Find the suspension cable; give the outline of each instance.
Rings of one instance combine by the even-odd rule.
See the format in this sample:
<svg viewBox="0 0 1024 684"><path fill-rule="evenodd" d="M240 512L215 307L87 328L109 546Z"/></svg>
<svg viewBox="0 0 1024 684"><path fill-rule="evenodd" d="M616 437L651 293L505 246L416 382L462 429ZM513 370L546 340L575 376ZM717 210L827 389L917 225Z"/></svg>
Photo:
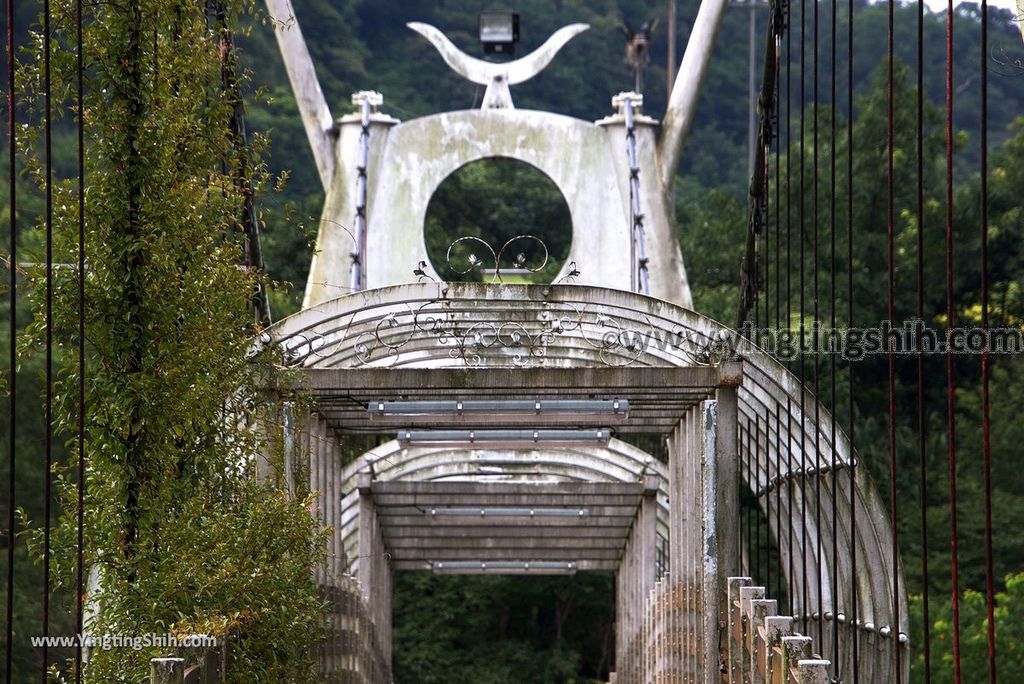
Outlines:
<svg viewBox="0 0 1024 684"><path fill-rule="evenodd" d="M926 380L923 348L917 351L917 418L919 478L920 534L922 570L922 604L924 676L924 684L931 684L931 636L929 563L928 506L927 457L925 441L925 388ZM917 318L923 322L925 316L924 305L924 116L924 0L919 0L917 10L917 91L916 96L917 158L917 196L916 201L917 223Z"/></svg>
<svg viewBox="0 0 1024 684"><path fill-rule="evenodd" d="M365 274L364 270L366 222L367 214L367 173L369 148L371 103L369 93L358 93L352 97L361 108L360 155L357 170L357 180L355 230L355 240L354 249L351 255L350 287L353 292L365 289Z"/></svg>
<svg viewBox="0 0 1024 684"><path fill-rule="evenodd" d="M957 460L954 361L951 348L946 348L946 393L949 489L951 572L952 625L953 637L953 673L956 684L961 682L960 606L959 597L958 517L957 502ZM954 215L954 195L953 188L954 164L953 99L954 95L953 76L953 57L954 13L953 0L947 0L945 73L946 103L945 119L946 157L945 189L946 193L945 222L946 328L951 329L955 326L953 225Z"/></svg>
<svg viewBox="0 0 1024 684"><path fill-rule="evenodd" d="M17 362L17 208L16 129L14 0L6 0L7 113L9 154L8 164L10 201L9 212L9 284L8 425L8 451L9 457L8 488L6 599L5 632L5 684L11 684L13 676L13 601L15 572L16 520L16 435L17 431L16 408Z"/></svg>
<svg viewBox="0 0 1024 684"><path fill-rule="evenodd" d="M45 203L45 359L44 454L43 547L42 646L41 650L42 678L43 684L48 681L48 650L47 645L50 623L50 599L51 531L52 465L54 379L53 372L53 183L52 134L51 25L51 11L50 0L44 0L43 11L43 59L44 93Z"/></svg>
<svg viewBox="0 0 1024 684"><path fill-rule="evenodd" d="M813 248L812 277L812 321L814 328L812 335L820 336L819 283L820 257L819 183L819 12L820 1L815 0L812 17L813 48L812 63L812 175L813 182L812 195ZM816 532L816 561L818 570L816 574L818 612L823 612L824 596L822 573L823 548L821 534ZM821 402L816 399L814 403L814 453L816 462L820 460L820 432L817 428L820 424L820 410ZM820 396L820 379L821 363L820 354L817 350L812 356L813 368L813 393L816 398ZM815 525L817 530L821 530L821 478L820 473L815 479ZM824 644L824 620L818 620L818 644ZM818 346L815 340L815 350Z"/></svg>
<svg viewBox="0 0 1024 684"><path fill-rule="evenodd" d="M629 167L629 187L631 250L633 256L631 284L633 290L646 295L650 293L649 283L648 258L646 254L644 220L644 216L641 209L640 194L639 169L635 128L634 97L624 97L624 105L627 151ZM642 95L638 103L642 104Z"/></svg>
<svg viewBox="0 0 1024 684"><path fill-rule="evenodd" d="M990 403L990 358L987 342L982 353L982 414L985 539L986 595L988 676L990 684L997 682L995 602L992 526L992 491ZM988 217L988 0L981 0L981 38L980 45L981 67L980 140L980 194L982 326L987 336L989 325Z"/></svg>
<svg viewBox="0 0 1024 684"><path fill-rule="evenodd" d="M887 0L888 21L887 48L886 158L887 170L886 184L887 190L886 220L887 280L887 316L889 321L895 321L895 252L894 248L895 226L895 108L894 75L895 53L894 47L895 33L894 15L896 0ZM890 339L887 343L888 401L888 439L890 516L892 555L892 582L893 622L894 628L899 631L900 618L897 517L898 513L897 496L896 398L896 363L894 341ZM901 684L902 670L900 666L900 648L897 640L893 653L896 684Z"/></svg>
<svg viewBox="0 0 1024 684"><path fill-rule="evenodd" d="M846 157L847 173L846 183L847 207L847 329L854 327L854 233L853 229L854 217L853 207L854 187L853 175L854 167L853 153L854 135L853 115L854 71L854 12L855 0L848 0L847 54L847 153ZM851 624L858 624L859 617L857 533L857 500L856 465L852 465L849 471L851 528L851 575L854 579L851 588ZM848 435L851 455L855 453L856 435L855 406L855 364L851 359L848 363ZM854 684L859 684L859 654L860 642L859 630L853 630L851 641Z"/></svg>
<svg viewBox="0 0 1024 684"><path fill-rule="evenodd" d="M85 466L85 299L85 210L84 109L83 6L82 0L76 0L76 98L78 110L77 132L78 252L78 358L77 475L77 524L75 621L77 634L84 634L84 528ZM82 643L76 639L74 664L76 684L82 684Z"/></svg>
<svg viewBox="0 0 1024 684"><path fill-rule="evenodd" d="M837 303L836 280L837 265L836 246L837 221L836 144L838 107L837 102L837 0L831 0L830 51L830 100L831 108L829 157L830 161L829 182L830 197L829 212L830 242L830 331L837 328ZM832 567L837 574L839 565L838 544L838 477L836 471L839 463L836 446L838 421L833 419L830 423L831 476L830 481L831 489ZM838 679L840 672L839 619L834 619L833 623L832 644L832 655L833 671ZM837 402L837 364L836 355L832 354L830 358L830 409L835 414ZM834 613L839 614L839 583L833 580L830 584L832 589L831 601Z"/></svg>

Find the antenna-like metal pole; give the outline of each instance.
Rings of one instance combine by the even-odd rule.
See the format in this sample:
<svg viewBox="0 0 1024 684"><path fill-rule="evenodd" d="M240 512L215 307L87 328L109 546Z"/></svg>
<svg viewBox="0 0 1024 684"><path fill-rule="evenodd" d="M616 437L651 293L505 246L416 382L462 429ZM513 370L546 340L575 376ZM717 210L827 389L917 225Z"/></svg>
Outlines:
<svg viewBox="0 0 1024 684"><path fill-rule="evenodd" d="M671 93L672 88L675 78L676 56L676 41L677 9L675 0L668 0L667 17L667 74L666 97Z"/></svg>
<svg viewBox="0 0 1024 684"><path fill-rule="evenodd" d="M754 175L757 118L756 97L756 78L755 74L756 64L756 53L755 49L756 35L756 18L757 0L747 0L749 9L749 48L748 103L749 110L748 117L748 179Z"/></svg>

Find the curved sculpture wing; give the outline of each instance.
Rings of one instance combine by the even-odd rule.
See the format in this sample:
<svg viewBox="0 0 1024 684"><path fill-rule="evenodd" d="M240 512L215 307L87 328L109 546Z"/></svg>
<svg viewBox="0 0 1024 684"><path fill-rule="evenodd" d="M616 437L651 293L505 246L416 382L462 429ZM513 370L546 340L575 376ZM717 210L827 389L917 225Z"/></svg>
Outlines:
<svg viewBox="0 0 1024 684"><path fill-rule="evenodd" d="M334 121L322 92L311 57L294 13L291 0L266 0L266 7L274 26L274 32L285 66L324 190L331 188L335 171L334 141L330 133Z"/></svg>
<svg viewBox="0 0 1024 684"><path fill-rule="evenodd" d="M446 63L455 71L472 82L483 85L489 85L495 77L506 76L509 86L524 82L535 76L547 66L562 47L574 37L590 28L588 24L578 23L565 26L550 36L545 43L529 54L512 62L500 63L487 62L466 54L457 47L437 28L421 22L411 22L406 25L427 39L438 51Z"/></svg>

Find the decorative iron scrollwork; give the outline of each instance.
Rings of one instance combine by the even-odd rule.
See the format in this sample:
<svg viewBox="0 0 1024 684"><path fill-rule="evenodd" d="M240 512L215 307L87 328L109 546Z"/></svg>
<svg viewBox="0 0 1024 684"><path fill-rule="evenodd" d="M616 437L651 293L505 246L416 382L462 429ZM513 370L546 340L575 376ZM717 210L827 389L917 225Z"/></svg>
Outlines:
<svg viewBox="0 0 1024 684"><path fill-rule="evenodd" d="M547 265L549 254L546 244L538 237L526 234L515 236L507 241L496 251L485 241L475 236L467 236L461 237L452 242L447 251L446 258L449 268L460 276L484 269L489 262L494 264L491 283L502 283L501 272L504 257L508 251L512 259L508 268L512 268L537 273ZM537 264L536 255L530 255L531 250L526 246L533 243L540 248L542 255Z"/></svg>
<svg viewBox="0 0 1024 684"><path fill-rule="evenodd" d="M580 272L577 267L575 260L572 260L568 265L566 274L559 279L555 284L573 283L580 274Z"/></svg>
<svg viewBox="0 0 1024 684"><path fill-rule="evenodd" d="M502 283L502 269L508 270L515 269L521 272L538 273L546 267L550 259L550 253L545 242L534 235L522 234L509 239L497 250L481 238L474 236L465 236L458 238L449 245L446 254L447 267L456 275L462 276L472 272L485 272L489 265L493 265L490 284ZM437 282L436 278L429 274L427 262L420 260L412 272L419 282ZM580 274L575 261L571 261L565 269L566 273L553 284L566 284L574 282ZM539 252L529 249L531 242L540 248Z"/></svg>
<svg viewBox="0 0 1024 684"><path fill-rule="evenodd" d="M567 302L552 302L539 311L511 309L490 319L481 319L466 309L454 308L442 289L438 296L416 306L409 304L384 312L382 316L356 324L354 316L327 332L294 335L280 342L287 366L340 365L387 367L422 360L433 364L443 359L459 360L468 367L500 366L505 367L556 366L580 355L597 359L605 366L620 367L638 363L649 365L671 364L680 354L694 365L713 365L737 356L732 337L680 327L671 332L647 320L646 325L621 321L606 310Z"/></svg>
<svg viewBox="0 0 1024 684"><path fill-rule="evenodd" d="M573 302L545 301L540 307L507 305L477 307L449 299L446 283L436 283L437 295L419 303L395 304L375 315L366 310L350 314L346 323L338 321L328 329L313 334L299 333L279 341L286 366L343 365L386 367L408 363L444 363L444 359L459 360L469 367L558 365L596 356L603 365L618 367L639 363L646 365L671 365L681 355L694 365L713 365L737 356L733 340L683 327L671 332L648 319L645 325L632 321L624 323L607 310ZM542 239L524 233L508 240L497 251L477 236L463 236L451 243L446 254L451 269L460 275L494 264L492 283L502 283L502 266L538 273L547 265L549 253ZM421 282L435 282L423 260L413 272ZM560 282L572 280L580 273L572 261Z"/></svg>

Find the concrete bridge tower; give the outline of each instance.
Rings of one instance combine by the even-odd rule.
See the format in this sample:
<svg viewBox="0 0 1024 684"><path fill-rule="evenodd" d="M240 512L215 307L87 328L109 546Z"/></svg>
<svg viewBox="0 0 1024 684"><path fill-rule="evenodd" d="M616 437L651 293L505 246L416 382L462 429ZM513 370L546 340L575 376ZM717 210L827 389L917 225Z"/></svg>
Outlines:
<svg viewBox="0 0 1024 684"><path fill-rule="evenodd" d="M427 206L438 185L462 166L486 158L510 158L530 164L552 180L567 201L573 225L573 240L559 280L574 261L580 272L574 283L637 291L690 308L692 300L683 258L675 234L672 185L702 78L710 57L709 45L726 3L703 3L660 129L656 120L641 113L642 95L622 92L613 99L614 113L598 121L585 121L554 113L516 109L509 88L538 74L571 39L589 28L579 23L561 28L534 52L510 63L490 63L465 55L434 27L416 22L408 25L434 45L448 65L465 78L487 87L480 109L444 112L402 123L382 112L383 96L371 91L352 95L359 111L334 120L329 110L289 0L267 0L281 49L326 196L317 244L305 292L304 308L351 291L415 282L414 269L423 261L426 275L436 278L423 240Z"/></svg>

